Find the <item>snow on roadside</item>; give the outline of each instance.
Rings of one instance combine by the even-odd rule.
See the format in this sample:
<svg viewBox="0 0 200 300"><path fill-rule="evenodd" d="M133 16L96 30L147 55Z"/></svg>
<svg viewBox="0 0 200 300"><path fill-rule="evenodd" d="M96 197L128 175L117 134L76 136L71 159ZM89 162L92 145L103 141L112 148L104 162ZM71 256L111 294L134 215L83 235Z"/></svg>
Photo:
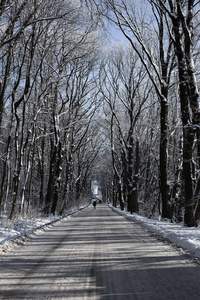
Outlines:
<svg viewBox="0 0 200 300"><path fill-rule="evenodd" d="M142 226L146 228L160 237L167 240L181 248L187 253L191 255L196 258L200 259L200 227L191 228L185 227L181 224L172 223L168 220L163 220L149 219L139 215L135 214L131 214L125 211L122 211L118 208L111 207L113 210L126 217L137 222ZM40 218L30 219L20 218L12 220L8 220L7 218L0 218L0 253L4 253L11 249L12 249L13 245L12 241L15 240L17 244L23 243L23 239L26 240L26 235L36 230L37 229L41 229L43 226L52 224L54 222L60 219L60 217L51 215L51 216L44 218ZM81 210L87 207L88 205L70 212L65 216L70 218L70 216L76 214Z"/></svg>
<svg viewBox="0 0 200 300"><path fill-rule="evenodd" d="M183 226L183 224L171 223L170 220L163 220L149 219L139 215L135 214L131 214L128 212L122 211L118 208L111 207L116 211L122 215L128 217L128 219L133 220L137 222L142 226L164 239L169 241L177 246L183 248L184 252L190 254L194 258L200 259L200 227L191 227L191 228Z"/></svg>
<svg viewBox="0 0 200 300"><path fill-rule="evenodd" d="M4 254L11 251L17 247L25 243L26 239L27 239L29 234L33 233L35 230L40 229L44 226L49 224L49 225L56 221L60 219L60 217L52 216L51 216L44 218L34 218L36 219L30 218L32 219L24 218L16 218L12 220L7 219L6 217L2 217L0 220L0 254Z"/></svg>
<svg viewBox="0 0 200 300"><path fill-rule="evenodd" d="M5 217L1 219L0 224L0 244L2 244L6 241L28 233L47 224L51 223L55 221L60 218L54 216L48 216L50 217L34 219L22 218L18 218L11 220L10 220L6 218Z"/></svg>
<svg viewBox="0 0 200 300"><path fill-rule="evenodd" d="M24 243L27 238L27 236L36 231L37 230L41 229L46 226L50 226L53 223L61 219L63 217L51 215L50 216L42 218L21 218L19 217L12 220L9 220L6 216L2 216L0 220L0 254L6 253L7 252L11 250L17 246ZM65 217L69 218L88 206L88 205L84 206L79 208L80 209L75 209L67 213Z"/></svg>

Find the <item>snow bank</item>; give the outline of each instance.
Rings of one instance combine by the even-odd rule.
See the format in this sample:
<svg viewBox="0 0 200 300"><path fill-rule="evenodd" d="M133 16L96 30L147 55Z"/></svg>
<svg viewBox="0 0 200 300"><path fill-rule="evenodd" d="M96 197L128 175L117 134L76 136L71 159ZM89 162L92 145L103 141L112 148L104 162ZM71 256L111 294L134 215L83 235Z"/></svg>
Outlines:
<svg viewBox="0 0 200 300"><path fill-rule="evenodd" d="M170 220L163 220L149 219L139 215L126 212L119 209L111 206L113 210L131 220L138 222L142 226L148 230L154 233L158 236L183 249L185 253L187 253L195 258L200 259L200 228L198 227L193 228L184 227L183 224L170 223ZM42 218L30 219L20 218L12 220L8 220L7 218L2 218L0 221L0 253L6 252L13 248L13 243L19 245L25 242L28 237L28 235L45 226L48 226L57 221L62 217L52 215L46 218ZM65 217L69 218L73 215L77 213L88 206L89 205L74 210L68 213Z"/></svg>
<svg viewBox="0 0 200 300"><path fill-rule="evenodd" d="M27 240L29 235L45 227L45 226L49 226L53 224L53 223L58 221L63 217L51 215L50 216L42 218L20 218L20 217L10 220L5 216L2 216L0 220L0 254L6 253L14 248L19 245L24 244L26 240ZM88 206L88 205L84 206L79 208L80 209L75 209L67 213L64 217L65 218L69 218Z"/></svg>

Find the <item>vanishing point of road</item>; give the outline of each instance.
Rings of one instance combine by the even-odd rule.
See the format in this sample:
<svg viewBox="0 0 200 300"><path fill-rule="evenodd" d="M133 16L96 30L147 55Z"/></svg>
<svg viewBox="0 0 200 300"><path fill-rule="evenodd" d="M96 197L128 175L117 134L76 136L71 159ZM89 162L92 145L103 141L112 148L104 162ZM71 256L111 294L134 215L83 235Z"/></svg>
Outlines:
<svg viewBox="0 0 200 300"><path fill-rule="evenodd" d="M196 300L200 299L200 266L185 256L178 250L169 244L158 239L137 223L128 220L103 204L99 204L95 210L91 206L72 217L63 219L49 227L30 237L24 245L2 256L0 260L0 299L24 299L31 300L54 299L59 300L63 299L80 300L126 300L130 299L153 300Z"/></svg>

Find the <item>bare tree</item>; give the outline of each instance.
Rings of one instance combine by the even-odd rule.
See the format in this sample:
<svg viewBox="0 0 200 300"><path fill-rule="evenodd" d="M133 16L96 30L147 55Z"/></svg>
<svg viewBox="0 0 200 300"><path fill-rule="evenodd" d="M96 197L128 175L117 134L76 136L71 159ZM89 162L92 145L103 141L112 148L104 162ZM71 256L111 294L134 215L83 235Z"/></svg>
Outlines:
<svg viewBox="0 0 200 300"><path fill-rule="evenodd" d="M197 164L199 169L199 151L200 147L199 128L200 116L199 99L199 95L196 77L196 72L194 64L194 29L195 15L198 11L197 6L200 1L174 1L170 0L165 2L159 1L157 3L166 14L172 24L172 29L170 32L175 50L178 64L179 86L179 94L181 106L181 113L183 128L183 177L184 183L185 205L185 214L184 221L187 226L195 226L198 218L199 218L198 213L194 217L194 208L195 202L193 198L194 193L193 188L193 180L192 161L194 157L194 145L195 135L197 138Z"/></svg>
<svg viewBox="0 0 200 300"><path fill-rule="evenodd" d="M87 139L87 130L97 106L95 98L93 72L98 57L99 45L96 32L96 20L84 18L88 10L80 2L47 0L43 1L31 0L27 1L10 1L2 2L0 20L2 27L0 40L1 62L1 72L3 80L1 82L1 115L5 129L9 128L8 140L4 135L4 129L2 133L5 144L1 145L1 153L3 169L1 181L1 205L10 210L10 219L20 211L22 215L32 207L41 207L46 204L46 211L55 213L58 204L63 201L64 188L60 186L61 180L65 181L69 177L75 179L73 165L75 146L84 144ZM82 119L87 129L76 140L75 134ZM67 156L68 170L62 168ZM62 153L66 150L66 156ZM54 10L49 9L54 6Z"/></svg>
<svg viewBox="0 0 200 300"><path fill-rule="evenodd" d="M121 31L130 43L132 47L137 54L145 68L157 94L161 107L160 126L161 130L160 147L160 179L162 199L162 217L169 217L168 203L169 199L168 195L169 193L169 189L167 177L167 164L168 122L168 94L171 72L174 65L174 57L172 54L172 44L171 37L167 33L165 24L163 11L157 7L155 11L154 7L147 3L149 9L142 9L138 2L136 6L134 1L106 1L105 5L107 8L107 16L111 22L113 22ZM152 19L154 23L153 30L152 27ZM155 36L158 36L157 40L155 40ZM153 35L155 31L157 35Z"/></svg>
<svg viewBox="0 0 200 300"><path fill-rule="evenodd" d="M145 104L148 98L149 91L148 82L145 82L146 78L146 72L138 59L138 57L133 55L132 48L125 50L125 49L111 54L107 64L104 69L104 76L100 75L104 78L101 91L106 101L109 105L111 112L110 127L111 125L111 146L112 152L113 168L115 175L115 181L118 182L118 186L116 190L119 197L122 209L124 208L123 199L127 197L128 206L128 210L132 212L138 212L138 195L140 174L138 173L140 169L139 154L139 136L137 132L137 123L142 113L145 108ZM145 85L146 90L144 93L144 86Z"/></svg>

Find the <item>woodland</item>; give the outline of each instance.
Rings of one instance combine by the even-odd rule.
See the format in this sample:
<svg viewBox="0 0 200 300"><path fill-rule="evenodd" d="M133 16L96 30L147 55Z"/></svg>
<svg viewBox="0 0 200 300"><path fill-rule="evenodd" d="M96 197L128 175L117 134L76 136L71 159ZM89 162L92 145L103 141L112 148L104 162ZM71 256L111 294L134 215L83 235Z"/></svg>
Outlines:
<svg viewBox="0 0 200 300"><path fill-rule="evenodd" d="M21 0L0 0L0 218L4 215L11 219L28 215L64 215L69 208L89 202L92 197L91 186L93 181L97 182L102 194L103 201L133 213L137 213L149 217L158 216L169 219L173 222L182 222L189 227L198 226L200 218L200 101L199 96L200 74L200 1L196 0Z"/></svg>

